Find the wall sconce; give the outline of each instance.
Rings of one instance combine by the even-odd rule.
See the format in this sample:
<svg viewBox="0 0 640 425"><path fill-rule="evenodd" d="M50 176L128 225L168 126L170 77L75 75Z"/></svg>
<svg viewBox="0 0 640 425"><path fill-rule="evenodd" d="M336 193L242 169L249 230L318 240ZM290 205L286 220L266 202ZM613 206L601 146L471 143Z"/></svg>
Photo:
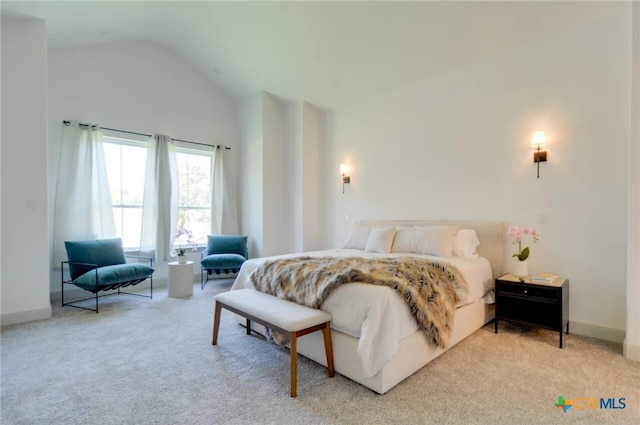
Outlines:
<svg viewBox="0 0 640 425"><path fill-rule="evenodd" d="M346 184L350 184L350 176L345 175L348 171L348 167L347 165L343 163L344 164L340 164L340 173L342 176L342 183L343 181L342 190L343 188L342 192L344 195L344 185Z"/></svg>
<svg viewBox="0 0 640 425"><path fill-rule="evenodd" d="M532 136L531 144L536 150L534 153L534 161L537 165L537 178L539 178L539 170L540 162L547 162L547 151L541 151L541 147L545 145L546 137L544 131L535 131Z"/></svg>

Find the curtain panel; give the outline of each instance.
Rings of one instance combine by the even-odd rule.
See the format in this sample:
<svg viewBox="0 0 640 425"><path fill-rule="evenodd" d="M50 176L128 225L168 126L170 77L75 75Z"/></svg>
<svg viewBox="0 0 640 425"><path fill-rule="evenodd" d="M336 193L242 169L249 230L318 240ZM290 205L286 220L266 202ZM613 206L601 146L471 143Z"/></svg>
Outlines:
<svg viewBox="0 0 640 425"><path fill-rule="evenodd" d="M239 230L235 200L232 194L236 192L231 187L232 180L230 176L231 168L228 164L228 151L223 147L219 147L213 151L211 175L212 180L211 189L211 234L217 235L224 234L238 234Z"/></svg>
<svg viewBox="0 0 640 425"><path fill-rule="evenodd" d="M178 208L177 195L177 168L175 147L172 139L165 135L155 135L149 139L146 169L141 240L141 251L145 252L154 253L156 261L169 261L173 255L173 245L177 223Z"/></svg>
<svg viewBox="0 0 640 425"><path fill-rule="evenodd" d="M101 129L96 125L81 125L76 120L63 125L54 208L53 251L52 259L54 268L58 268L61 261L66 260L65 241L110 238L116 237L116 229L111 201L111 194L106 169Z"/></svg>

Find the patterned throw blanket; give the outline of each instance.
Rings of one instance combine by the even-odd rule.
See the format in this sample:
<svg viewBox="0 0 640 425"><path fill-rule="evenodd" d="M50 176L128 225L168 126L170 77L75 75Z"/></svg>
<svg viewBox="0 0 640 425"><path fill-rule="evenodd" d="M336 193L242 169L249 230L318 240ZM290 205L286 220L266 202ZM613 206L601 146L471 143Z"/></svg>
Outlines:
<svg viewBox="0 0 640 425"><path fill-rule="evenodd" d="M369 259L357 257L299 257L268 261L259 266L250 276L251 281L257 290L313 308L319 308L332 290L345 283L358 282L391 287L399 294L408 305L420 328L425 332L429 340L434 346L446 348L451 334L451 323L457 302L465 298L468 291L468 285L462 274L454 266L412 257Z"/></svg>

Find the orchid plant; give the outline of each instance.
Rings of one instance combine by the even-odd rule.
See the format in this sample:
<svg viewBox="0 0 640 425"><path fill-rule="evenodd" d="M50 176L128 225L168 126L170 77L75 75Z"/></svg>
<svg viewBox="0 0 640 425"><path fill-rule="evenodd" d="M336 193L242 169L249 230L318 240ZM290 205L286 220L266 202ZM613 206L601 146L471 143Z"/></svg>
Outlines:
<svg viewBox="0 0 640 425"><path fill-rule="evenodd" d="M175 241L183 237L186 238L186 242L191 246L191 251L197 251L198 248L191 231L183 227L178 229L175 237ZM176 251L178 256L182 256L186 255L187 249L180 244L178 249Z"/></svg>
<svg viewBox="0 0 640 425"><path fill-rule="evenodd" d="M523 237L528 235L532 237L534 243L538 241L539 237L539 233L534 229L527 228L515 225L509 227L508 232L509 236L514 238L513 243L518 245L518 252L512 255L512 257L517 257L519 261L525 261L529 257L530 251L528 247L522 248Z"/></svg>

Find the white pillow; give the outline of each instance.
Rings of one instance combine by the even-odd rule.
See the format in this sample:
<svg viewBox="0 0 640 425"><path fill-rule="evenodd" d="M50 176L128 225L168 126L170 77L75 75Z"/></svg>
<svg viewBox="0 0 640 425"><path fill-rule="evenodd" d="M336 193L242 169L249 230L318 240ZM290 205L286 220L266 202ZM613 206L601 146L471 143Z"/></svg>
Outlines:
<svg viewBox="0 0 640 425"><path fill-rule="evenodd" d="M347 249L357 249L364 250L367 244L368 239L371 232L371 227L364 226L359 223L353 223L351 228L349 237L344 244L342 248Z"/></svg>
<svg viewBox="0 0 640 425"><path fill-rule="evenodd" d="M478 258L478 254L476 250L480 243L480 242L476 233L475 230L469 229L460 229L457 234L454 244L453 251L453 255L459 257L473 259Z"/></svg>
<svg viewBox="0 0 640 425"><path fill-rule="evenodd" d="M459 227L455 226L431 226L427 227L416 228L419 232L419 239L416 253L445 257L451 257L455 240Z"/></svg>
<svg viewBox="0 0 640 425"><path fill-rule="evenodd" d="M402 227L396 230L396 232L391 250L391 252L397 252L416 253L418 252L420 239L425 237L424 232L422 232L416 227L412 228Z"/></svg>
<svg viewBox="0 0 640 425"><path fill-rule="evenodd" d="M389 227L385 228L379 228L371 230L365 249L366 252L390 253L396 231L396 227Z"/></svg>

